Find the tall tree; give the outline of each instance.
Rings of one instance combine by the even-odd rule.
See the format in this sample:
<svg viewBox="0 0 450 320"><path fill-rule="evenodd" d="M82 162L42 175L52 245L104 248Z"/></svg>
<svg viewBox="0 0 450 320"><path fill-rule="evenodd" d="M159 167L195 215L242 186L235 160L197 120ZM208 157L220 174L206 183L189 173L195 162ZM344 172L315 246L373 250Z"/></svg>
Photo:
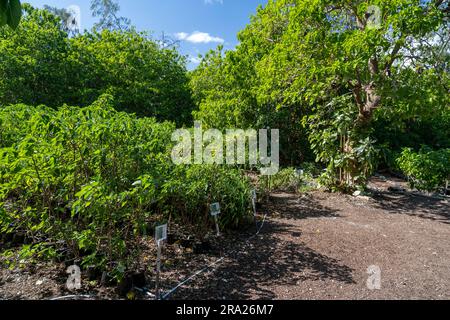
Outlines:
<svg viewBox="0 0 450 320"><path fill-rule="evenodd" d="M142 116L154 116L161 120L173 120L180 124L188 122L191 117L192 106L187 74L185 66L185 58L181 56L173 49L163 49L155 42L149 39L146 35L133 30L127 31L114 31L104 30L100 32L96 31L71 39L71 55L67 63L73 67L72 82L77 89L72 91L73 95L73 100L82 105L89 105L102 94L107 93L115 97L116 107L123 111L132 112Z"/></svg>
<svg viewBox="0 0 450 320"><path fill-rule="evenodd" d="M93 17L99 17L100 21L94 25L94 29L101 30L105 29L112 30L125 30L129 29L130 25L130 20L126 18L118 16L120 10L120 6L116 1L112 0L92 0L91 5L91 9Z"/></svg>
<svg viewBox="0 0 450 320"><path fill-rule="evenodd" d="M35 9L28 4L24 4L24 18L15 32L9 28L0 28L0 105L23 103L31 105L45 104L50 107L58 108L65 103L75 106L86 106L91 104L103 94L114 95L116 109L144 116L156 117L160 120L171 120L180 124L189 123L193 106L189 89L185 58L174 49L163 49L146 35L133 30L125 31L112 31L108 30L88 32L74 37L68 37L68 33L61 28L61 19L47 10Z"/></svg>
<svg viewBox="0 0 450 320"><path fill-rule="evenodd" d="M75 35L80 33L79 25L80 21L78 21L79 17L78 18L77 13L72 10L65 8L61 8L53 7L46 5L45 4L44 8L56 16L60 18L61 22L61 29L71 35Z"/></svg>
<svg viewBox="0 0 450 320"><path fill-rule="evenodd" d="M398 0L380 1L347 0L343 1L319 0L269 0L264 8L260 8L249 24L239 35L240 43L235 52L229 53L219 64L216 58L205 61L194 75L193 89L207 88L196 93L196 97L201 97L199 117L216 116L225 110L232 109L228 114L240 117L256 114L261 123L267 123L266 119L276 119L281 115L288 114L281 126L289 119L301 123L308 129L311 145L319 161L328 164L328 181L332 184L352 185L363 183L376 164L376 145L372 137L374 119L379 115L390 113L392 117L406 118L436 116L448 111L449 99L449 80L447 63L448 49L448 1ZM250 93L256 103L252 106L238 107L233 110L231 99L227 101L226 96L241 97L242 93ZM218 75L228 81L214 84L194 78L202 74L212 79ZM215 87L215 92L208 94L208 88Z"/></svg>
<svg viewBox="0 0 450 320"><path fill-rule="evenodd" d="M58 18L46 10L33 9L29 4L23 4L24 16L15 32L9 28L0 28L0 105L23 103L34 105L45 104L52 107L56 107L63 104L70 88L69 64L66 63L69 50L69 40L66 33L61 29L60 22Z"/></svg>

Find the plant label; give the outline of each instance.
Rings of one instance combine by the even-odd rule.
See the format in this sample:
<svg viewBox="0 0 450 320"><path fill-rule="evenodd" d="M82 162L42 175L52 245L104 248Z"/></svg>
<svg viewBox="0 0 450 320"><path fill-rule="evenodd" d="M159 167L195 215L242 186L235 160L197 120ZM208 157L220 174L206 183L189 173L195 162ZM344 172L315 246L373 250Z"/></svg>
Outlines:
<svg viewBox="0 0 450 320"><path fill-rule="evenodd" d="M169 225L165 224L163 225L157 226L155 229L155 240L157 244L157 267L156 265L157 270L155 288L156 293L155 296L158 301L160 298L160 281L161 259L161 243L166 240L167 240L167 232L168 226Z"/></svg>
<svg viewBox="0 0 450 320"><path fill-rule="evenodd" d="M155 240L158 245L162 242L166 240L167 240L167 224L165 224L163 225L157 226L155 229Z"/></svg>
<svg viewBox="0 0 450 320"><path fill-rule="evenodd" d="M257 213L256 211L256 207L257 195L256 190L252 190L252 205L255 218Z"/></svg>
<svg viewBox="0 0 450 320"><path fill-rule="evenodd" d="M221 213L220 204L218 203L212 203L210 207L212 217L213 216L217 216Z"/></svg>

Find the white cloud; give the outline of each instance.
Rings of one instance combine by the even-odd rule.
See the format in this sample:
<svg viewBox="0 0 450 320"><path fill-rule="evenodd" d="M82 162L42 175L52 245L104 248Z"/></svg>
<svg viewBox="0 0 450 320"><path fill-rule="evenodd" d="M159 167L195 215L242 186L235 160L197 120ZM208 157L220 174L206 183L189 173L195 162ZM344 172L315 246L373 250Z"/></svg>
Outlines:
<svg viewBox="0 0 450 320"><path fill-rule="evenodd" d="M226 41L220 37L216 37L212 36L208 33L196 31L190 34L184 32L176 33L175 36L178 40L181 40L189 42L198 44L199 43L223 43Z"/></svg>
<svg viewBox="0 0 450 320"><path fill-rule="evenodd" d="M179 32L181 33L176 33L175 36L178 40L186 40L186 38L190 35L184 32Z"/></svg>
<svg viewBox="0 0 450 320"><path fill-rule="evenodd" d="M223 0L204 0L204 3L207 4L211 4L218 3L223 4Z"/></svg>

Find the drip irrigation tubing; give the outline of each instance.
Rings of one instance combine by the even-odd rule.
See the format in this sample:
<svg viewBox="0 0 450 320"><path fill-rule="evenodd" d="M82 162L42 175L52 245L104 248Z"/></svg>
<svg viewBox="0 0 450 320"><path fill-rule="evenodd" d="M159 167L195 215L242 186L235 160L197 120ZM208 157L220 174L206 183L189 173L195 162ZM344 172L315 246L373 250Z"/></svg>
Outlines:
<svg viewBox="0 0 450 320"><path fill-rule="evenodd" d="M194 274L182 281L166 293L162 295L162 300L165 300L178 290L178 289L198 276L203 273L210 269L213 269L214 267L225 259L227 255L224 255L224 256L200 270L194 273ZM256 234L253 235L246 240L245 243L247 243L259 235L267 219L267 214L265 214L262 222ZM228 256L229 256L237 251L238 250L236 250L228 252Z"/></svg>

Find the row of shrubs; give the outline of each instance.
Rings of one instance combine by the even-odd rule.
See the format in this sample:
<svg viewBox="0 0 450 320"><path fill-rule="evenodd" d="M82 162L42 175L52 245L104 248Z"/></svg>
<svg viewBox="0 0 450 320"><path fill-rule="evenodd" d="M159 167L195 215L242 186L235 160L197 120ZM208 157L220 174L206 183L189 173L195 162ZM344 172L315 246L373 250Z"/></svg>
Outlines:
<svg viewBox="0 0 450 320"><path fill-rule="evenodd" d="M448 192L448 188L450 180L450 149L433 150L427 146L423 146L419 151L409 148L405 148L399 153L395 153L393 162L390 166L391 170L404 176L408 181L411 188L427 192L440 191ZM318 165L313 163L304 163L302 166L303 169L285 168L274 176L262 178L262 190L272 190L294 192L298 192L305 191L316 188L322 185L327 186L321 182L325 174L320 170Z"/></svg>
<svg viewBox="0 0 450 320"><path fill-rule="evenodd" d="M20 234L25 244L18 257L13 250L3 251L3 255L17 261L41 257L55 258L59 256L79 262L84 266L94 266L106 271L118 280L129 270L139 267L135 265L140 252L139 239L150 231L155 220L163 221L168 219L194 225L200 234L210 228L209 204L220 201L222 208L221 223L224 228L237 226L246 218L250 208L250 183L240 170L228 167L208 166L175 166L171 160L173 122L158 123L152 118L139 119L133 115L114 111L110 96L103 96L91 106L83 108L62 107L57 111L43 106L35 107L16 105L0 109L0 228L3 245Z"/></svg>
<svg viewBox="0 0 450 320"><path fill-rule="evenodd" d="M448 186L448 182L450 181L450 150L449 148L437 150L433 150L428 147L424 146L417 152L410 148L406 148L397 159L397 164L399 168L408 178L411 187L426 191L435 191Z"/></svg>
<svg viewBox="0 0 450 320"><path fill-rule="evenodd" d="M0 229L1 233L0 244L10 243L12 239L21 239L22 249L18 257L15 250L3 250L3 256L18 261L38 257L63 258L79 262L84 266L94 266L108 272L119 280L125 272L140 267L135 265L140 251L139 240L151 230L155 221L171 220L194 226L200 237L212 228L209 213L209 204L220 201L222 208L220 222L223 228L236 227L246 219L250 210L250 182L241 170L227 166L201 165L174 165L171 160L173 123L168 122L160 123L151 118L140 118L114 110L112 97L105 95L88 108L63 107L57 110L41 106L14 105L0 109ZM435 151L423 149L418 153L406 148L397 161L398 167L408 176L413 187L424 190L434 190L444 185L449 178L450 149ZM275 176L260 180L260 191L274 190L301 191L317 187L315 180L322 172L313 164L305 164L303 169L283 169Z"/></svg>

